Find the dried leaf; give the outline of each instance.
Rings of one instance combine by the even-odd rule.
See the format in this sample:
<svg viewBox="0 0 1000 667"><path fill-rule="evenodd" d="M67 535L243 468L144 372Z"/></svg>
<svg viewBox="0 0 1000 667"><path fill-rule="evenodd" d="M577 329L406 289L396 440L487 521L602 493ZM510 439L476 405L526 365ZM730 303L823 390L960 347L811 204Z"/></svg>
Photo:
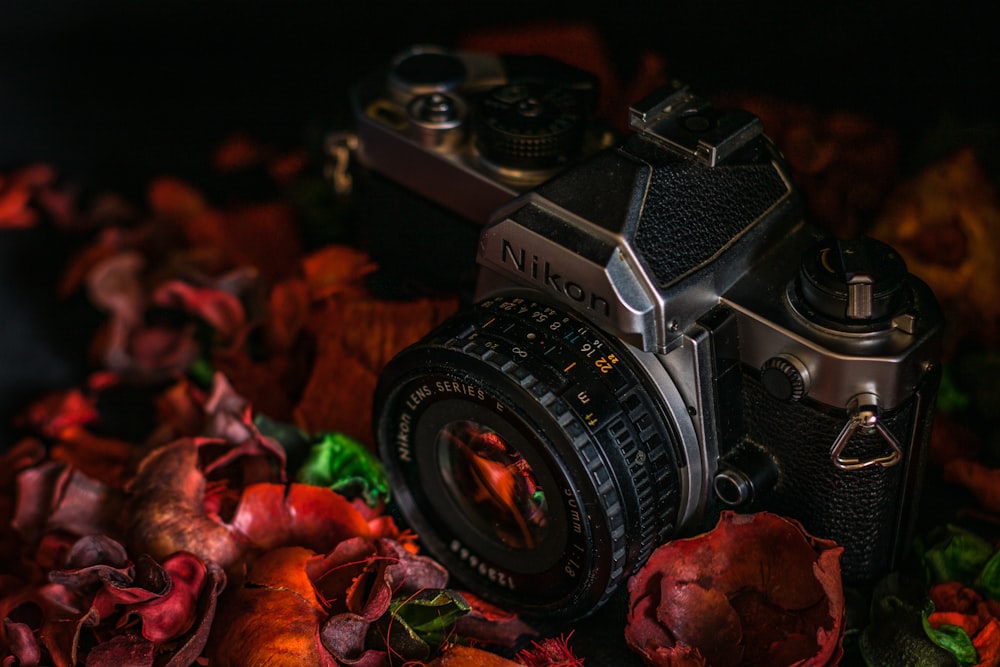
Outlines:
<svg viewBox="0 0 1000 667"><path fill-rule="evenodd" d="M377 624L377 632L387 645L389 654L396 660L425 660L452 635L456 621L470 612L471 607L462 596L455 591L427 588L406 596L398 596L391 603L387 615L381 618Z"/></svg>
<svg viewBox="0 0 1000 667"><path fill-rule="evenodd" d="M724 511L715 529L695 538L672 541L658 548L636 576L629 581L630 605L626 635L629 644L652 664L670 664L676 647L697 648L702 657L716 667L755 664L777 664L778 657L818 667L838 662L841 652L845 606L840 580L839 557L842 550L831 542L808 536L798 523L767 512L743 516Z"/></svg>
<svg viewBox="0 0 1000 667"><path fill-rule="evenodd" d="M370 645L367 631L375 623L390 613L393 596L399 596L408 599L423 589L441 589L446 583L449 575L440 565L430 559L412 554L404 545L388 539L370 540L355 538L341 543L328 554L314 559L307 566L310 578L325 607L331 615L323 624L321 635L324 646L341 662L349 664L362 663L373 659L372 654L385 654L385 644ZM386 634L390 628L383 624L379 626L383 640L388 636L390 650L412 651L420 641L404 642L407 637L414 638L405 628L399 627L403 632L395 636L400 645L393 645L393 637Z"/></svg>
<svg viewBox="0 0 1000 667"><path fill-rule="evenodd" d="M984 594L995 600L1000 601L1000 550L997 550L983 567L975 583L983 590Z"/></svg>
<svg viewBox="0 0 1000 667"><path fill-rule="evenodd" d="M526 637L539 634L534 628L526 623L515 613L492 604L467 591L462 591L463 596L473 609L456 622L456 631L459 636L481 645L490 645L504 647L513 647Z"/></svg>
<svg viewBox="0 0 1000 667"><path fill-rule="evenodd" d="M17 477L17 508L11 524L19 533L26 544L36 547L41 543L45 534L58 531L77 536L96 534L113 534L117 532L117 520L120 510L121 499L118 491L60 462L47 462L23 471Z"/></svg>
<svg viewBox="0 0 1000 667"><path fill-rule="evenodd" d="M427 663L427 667L519 667L521 663L511 661L490 652L472 647L457 645L453 645L445 650L439 657Z"/></svg>
<svg viewBox="0 0 1000 667"><path fill-rule="evenodd" d="M956 581L969 585L973 583L986 563L994 553L994 547L984 539L973 533L955 526L946 526L944 535L937 542L924 552L923 559L926 567L932 576L932 582L937 583Z"/></svg>
<svg viewBox="0 0 1000 667"><path fill-rule="evenodd" d="M89 477L117 489L123 488L126 481L135 447L131 443L115 438L98 436L79 426L72 426L62 430L59 438L50 451L51 460L65 462Z"/></svg>
<svg viewBox="0 0 1000 667"><path fill-rule="evenodd" d="M19 419L20 424L35 430L42 435L51 438L57 438L66 428L85 426L97 420L98 414L95 406L96 400L93 396L86 396L80 389L70 389L51 393L32 403Z"/></svg>
<svg viewBox="0 0 1000 667"><path fill-rule="evenodd" d="M968 489L985 509L994 514L1000 514L1000 469L989 468L978 461L965 459L956 459L945 463L943 474L946 481L959 484Z"/></svg>
<svg viewBox="0 0 1000 667"><path fill-rule="evenodd" d="M304 329L308 317L310 301L307 283L302 278L292 277L276 284L271 290L268 302L268 315L264 325L265 336L270 348L279 352L286 352L290 350Z"/></svg>
<svg viewBox="0 0 1000 667"><path fill-rule="evenodd" d="M249 545L219 520L208 515L203 505L206 486L205 475L200 471L198 454L200 439L184 438L158 448L144 458L126 490L129 494L127 517L129 546L141 553L148 553L158 559L163 559L178 551L194 553L206 562L214 562L225 568L232 566L242 557Z"/></svg>
<svg viewBox="0 0 1000 667"><path fill-rule="evenodd" d="M953 655L931 641L924 629L922 615L928 610L924 607L916 607L894 594L881 595L876 593L873 601L871 623L862 631L858 642L859 650L867 665L914 665L943 666L956 664Z"/></svg>
<svg viewBox="0 0 1000 667"><path fill-rule="evenodd" d="M253 665L307 665L319 667L336 667L337 663L317 640L323 613L307 578L301 576L305 563L315 555L312 551L298 547L286 547L265 553L253 565L247 575L248 584L225 594L220 603L207 646L210 663L217 667Z"/></svg>
<svg viewBox="0 0 1000 667"><path fill-rule="evenodd" d="M371 445L372 403L378 376L364 365L338 342L331 341L326 343L318 354L298 405L293 410L294 420L299 427L308 432L338 432Z"/></svg>
<svg viewBox="0 0 1000 667"><path fill-rule="evenodd" d="M211 326L220 339L231 343L242 333L246 325L246 317L243 306L237 296L213 287L201 287L179 280L169 280L156 287L152 293L150 299L152 305L163 308L175 309L196 316Z"/></svg>
<svg viewBox="0 0 1000 667"><path fill-rule="evenodd" d="M373 536L369 524L348 500L328 489L301 484L282 485L274 484L254 484L245 489L230 526L256 548L265 550L287 545L302 545L324 553L344 540L356 536L366 537Z"/></svg>
<svg viewBox="0 0 1000 667"><path fill-rule="evenodd" d="M69 222L74 203L72 196L58 191L53 187L56 179L56 172L51 166L40 163L23 167L6 176L0 173L0 229L9 228L22 228L34 226L38 220L37 212L32 204L36 204L53 218L57 224L65 224Z"/></svg>
<svg viewBox="0 0 1000 667"><path fill-rule="evenodd" d="M324 299L340 293L363 293L362 279L374 271L377 267L367 254L360 250L346 245L329 245L314 251L302 258L301 265L310 297L314 301Z"/></svg>
<svg viewBox="0 0 1000 667"><path fill-rule="evenodd" d="M301 400L295 411L295 420L300 427L309 432L341 432L364 443L371 443L372 402L378 374L391 357L426 334L432 328L454 312L458 303L453 300L420 300L404 302L385 301L372 298L346 298L330 299L310 318L309 329L316 339L316 357L312 373L303 391Z"/></svg>
<svg viewBox="0 0 1000 667"><path fill-rule="evenodd" d="M220 440L205 438L184 438L154 450L141 463L127 490L129 494L128 535L132 547L162 560L177 551L188 551L207 562L215 562L227 569L239 563L248 550L267 550L281 546L300 545L323 551L329 550L341 540L358 535L373 536L373 528L381 534L396 534L394 524L380 521L369 523L348 500L328 489L299 484L256 483L239 490L239 498L230 521L209 513L206 506L207 480L201 465L200 449L225 444Z"/></svg>
<svg viewBox="0 0 1000 667"><path fill-rule="evenodd" d="M196 188L178 179L160 178L153 182L148 190L151 210L180 227L190 246L211 248L221 252L229 266L252 266L270 280L278 280L287 275L297 266L301 248L293 211L290 205L284 202L265 202L235 206L223 209L213 207Z"/></svg>

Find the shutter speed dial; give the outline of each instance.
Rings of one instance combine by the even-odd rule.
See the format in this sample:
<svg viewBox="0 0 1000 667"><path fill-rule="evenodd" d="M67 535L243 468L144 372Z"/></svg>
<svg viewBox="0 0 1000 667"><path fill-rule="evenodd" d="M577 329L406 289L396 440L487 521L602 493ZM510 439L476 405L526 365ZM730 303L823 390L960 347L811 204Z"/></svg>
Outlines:
<svg viewBox="0 0 1000 667"><path fill-rule="evenodd" d="M483 158L500 168L523 169L544 169L556 167L577 156L582 148L586 127L587 110L585 102L566 87L529 83L515 83L494 88L482 101L475 119L476 147Z"/></svg>

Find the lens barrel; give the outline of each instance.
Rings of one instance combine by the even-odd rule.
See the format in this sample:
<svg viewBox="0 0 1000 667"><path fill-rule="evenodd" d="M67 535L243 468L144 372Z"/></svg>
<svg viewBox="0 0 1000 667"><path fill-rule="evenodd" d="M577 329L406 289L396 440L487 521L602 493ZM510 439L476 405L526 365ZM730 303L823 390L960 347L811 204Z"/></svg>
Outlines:
<svg viewBox="0 0 1000 667"><path fill-rule="evenodd" d="M455 316L426 338L398 355L382 373L376 396L376 436L400 512L430 552L471 592L526 614L551 618L578 618L595 610L655 547L674 532L681 495L678 467L682 464L677 433L630 348L570 314L527 297L505 296L489 299Z"/></svg>

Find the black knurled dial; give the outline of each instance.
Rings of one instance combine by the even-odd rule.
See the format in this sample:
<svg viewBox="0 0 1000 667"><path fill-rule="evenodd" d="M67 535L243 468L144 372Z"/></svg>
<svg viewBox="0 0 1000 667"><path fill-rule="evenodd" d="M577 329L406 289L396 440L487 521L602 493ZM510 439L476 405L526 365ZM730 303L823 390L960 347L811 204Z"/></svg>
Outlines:
<svg viewBox="0 0 1000 667"><path fill-rule="evenodd" d="M570 90L559 86L522 83L513 83L492 89L482 100L475 118L476 146L483 158L501 168L524 169L543 169L555 167L576 156L581 151L586 123L586 111L584 102Z"/></svg>

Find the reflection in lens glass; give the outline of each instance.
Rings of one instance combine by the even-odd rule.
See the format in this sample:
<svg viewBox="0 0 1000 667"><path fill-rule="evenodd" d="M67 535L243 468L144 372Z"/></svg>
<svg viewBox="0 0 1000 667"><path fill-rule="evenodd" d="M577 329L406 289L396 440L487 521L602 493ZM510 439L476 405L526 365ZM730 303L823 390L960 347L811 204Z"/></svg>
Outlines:
<svg viewBox="0 0 1000 667"><path fill-rule="evenodd" d="M507 444L499 434L471 420L449 422L438 434L438 447L447 446L447 464L450 469L443 471L459 496L456 500L472 513L479 524L491 527L498 539L508 546L523 549L534 549L544 536L548 524L547 505L544 493L529 464L516 449Z"/></svg>

